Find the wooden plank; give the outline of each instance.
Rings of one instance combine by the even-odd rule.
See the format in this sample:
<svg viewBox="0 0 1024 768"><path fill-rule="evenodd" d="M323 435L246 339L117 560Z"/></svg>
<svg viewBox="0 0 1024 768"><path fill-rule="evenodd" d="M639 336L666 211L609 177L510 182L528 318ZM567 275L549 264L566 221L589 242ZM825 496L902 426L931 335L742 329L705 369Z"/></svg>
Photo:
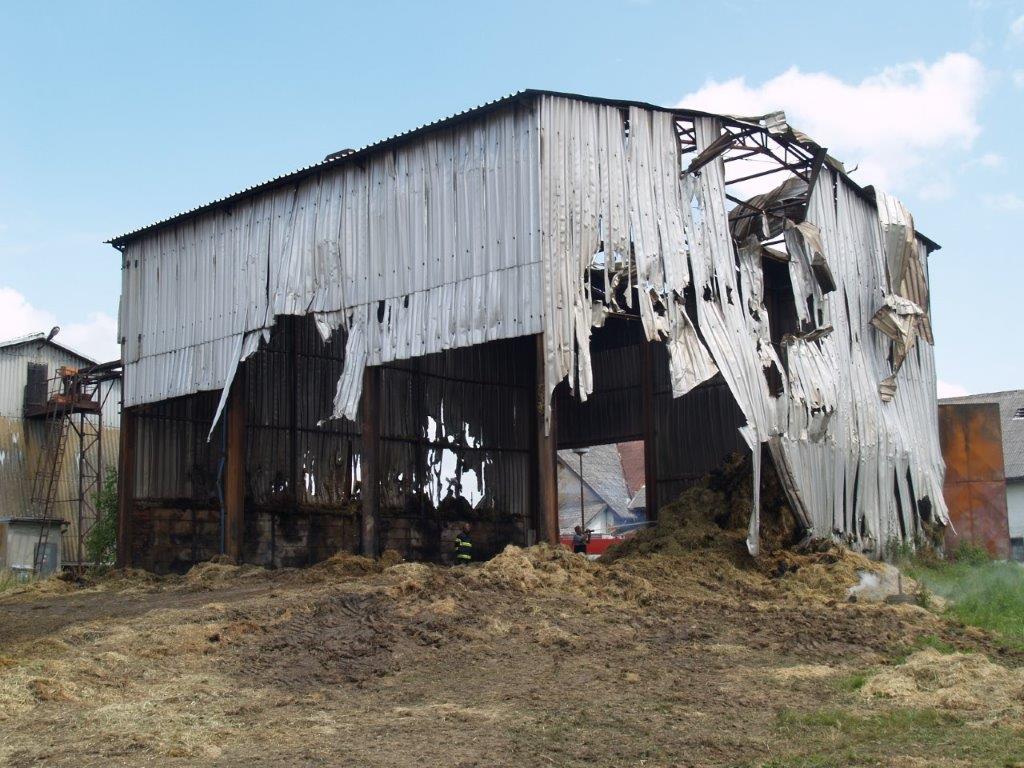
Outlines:
<svg viewBox="0 0 1024 768"><path fill-rule="evenodd" d="M657 497L656 425L654 415L654 362L652 342L645 342L643 346L643 363L641 387L643 426L645 482L645 502L648 519L657 520Z"/></svg>
<svg viewBox="0 0 1024 768"><path fill-rule="evenodd" d="M116 565L121 568L130 567L133 561L132 552L132 524L134 493L135 451L137 424L135 411L130 408L122 408L119 439L118 474L118 525Z"/></svg>
<svg viewBox="0 0 1024 768"><path fill-rule="evenodd" d="M375 367L367 367L364 371L361 407L361 440L362 444L361 467L362 546L362 555L375 558L378 554L379 474L379 453L380 429L379 407L380 385L380 369Z"/></svg>
<svg viewBox="0 0 1024 768"><path fill-rule="evenodd" d="M241 564L244 529L245 473L245 445L246 417L244 377L244 364L236 374L226 408L226 447L224 479L225 531L225 554L235 563Z"/></svg>
<svg viewBox="0 0 1024 768"><path fill-rule="evenodd" d="M538 500L538 540L557 545L559 538L558 500L556 454L556 437L557 421L553 397L550 434L545 434L545 406L547 395L544 379L546 354L543 333L535 336L536 346L535 386L536 396L536 425L537 444L536 448Z"/></svg>

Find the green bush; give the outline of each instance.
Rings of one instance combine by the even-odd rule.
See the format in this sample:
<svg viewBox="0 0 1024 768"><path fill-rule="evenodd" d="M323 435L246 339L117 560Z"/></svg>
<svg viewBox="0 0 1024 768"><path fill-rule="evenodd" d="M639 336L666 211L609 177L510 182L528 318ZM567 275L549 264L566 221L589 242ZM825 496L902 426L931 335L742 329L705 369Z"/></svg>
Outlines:
<svg viewBox="0 0 1024 768"><path fill-rule="evenodd" d="M118 495L117 491L118 479L116 470L109 469L100 489L94 498L94 502L98 516L97 521L87 534L85 542L86 553L90 562L96 565L108 565L113 563L116 555L118 519Z"/></svg>
<svg viewBox="0 0 1024 768"><path fill-rule="evenodd" d="M986 564L990 562L991 558L987 550L982 547L963 541L960 544L953 556L955 562L967 565L978 566Z"/></svg>

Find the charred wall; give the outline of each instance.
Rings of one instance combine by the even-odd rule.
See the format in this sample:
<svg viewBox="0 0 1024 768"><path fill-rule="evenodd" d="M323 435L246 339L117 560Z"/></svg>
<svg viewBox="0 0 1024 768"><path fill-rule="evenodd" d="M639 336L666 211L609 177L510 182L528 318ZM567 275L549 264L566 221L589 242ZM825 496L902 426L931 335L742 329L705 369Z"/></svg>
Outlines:
<svg viewBox="0 0 1024 768"><path fill-rule="evenodd" d="M449 555L455 533L462 522L471 522L479 556L487 557L511 542L523 544L537 524L530 517L535 506L533 430L535 420L533 339L526 337L439 353L382 367L380 379L379 549L395 549L410 559L443 560ZM273 567L306 566L343 550L359 551L361 508L361 424L343 419L317 423L331 408L335 386L345 359L343 338L324 343L310 318L280 318L269 342L243 364L239 389L245 405L245 493L241 556L245 562ZM137 427L129 533L132 564L160 572L179 572L222 551L223 466L227 450L224 419L209 433L220 392L206 392L132 409Z"/></svg>

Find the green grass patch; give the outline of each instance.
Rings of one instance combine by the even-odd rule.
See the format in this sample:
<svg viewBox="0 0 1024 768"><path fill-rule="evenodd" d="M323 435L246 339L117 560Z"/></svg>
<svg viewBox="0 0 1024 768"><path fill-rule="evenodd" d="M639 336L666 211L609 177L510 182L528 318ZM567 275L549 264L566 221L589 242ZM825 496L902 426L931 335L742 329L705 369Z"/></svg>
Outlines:
<svg viewBox="0 0 1024 768"><path fill-rule="evenodd" d="M896 708L864 715L837 708L827 708L808 712L784 710L778 714L773 741L780 748L767 760L756 764L765 768L815 768L874 765L888 765L900 758L913 758L935 764L963 761L973 765L1010 765L1024 752L1024 732L1017 728L1000 726L974 727L955 716L929 709Z"/></svg>
<svg viewBox="0 0 1024 768"><path fill-rule="evenodd" d="M866 682L869 677L869 672L856 672L836 679L835 683L837 688L844 691L853 692L860 690Z"/></svg>
<svg viewBox="0 0 1024 768"><path fill-rule="evenodd" d="M0 569L0 595L14 588L22 585L9 570Z"/></svg>
<svg viewBox="0 0 1024 768"><path fill-rule="evenodd" d="M911 560L900 565L907 574L921 583L930 592L947 600L947 613L965 624L993 631L1002 637L1008 644L1018 648L1024 648L1024 568L1013 562L994 562L971 551L967 551L966 556L958 552L958 560L951 562L936 561L925 563Z"/></svg>

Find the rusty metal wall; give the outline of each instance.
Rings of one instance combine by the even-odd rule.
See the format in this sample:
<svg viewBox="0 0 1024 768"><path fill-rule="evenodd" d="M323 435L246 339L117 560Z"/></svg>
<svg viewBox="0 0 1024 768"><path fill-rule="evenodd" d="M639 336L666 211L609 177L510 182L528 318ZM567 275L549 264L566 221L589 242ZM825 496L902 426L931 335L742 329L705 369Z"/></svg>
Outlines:
<svg viewBox="0 0 1024 768"><path fill-rule="evenodd" d="M508 543L525 543L533 503L534 343L531 336L444 352L381 367L381 537L384 547L398 548L407 557L436 559L444 556L459 521L472 521L484 557ZM246 501L243 552L247 562L281 566L308 564L358 545L360 425L343 419L317 424L329 406L344 359L344 339L323 342L311 318L283 318L268 344L243 364L243 392L246 402ZM210 391L137 408L135 540L136 563L159 571L181 570L218 552L220 506L216 482L223 449L223 421L207 436L220 393Z"/></svg>
<svg viewBox="0 0 1024 768"><path fill-rule="evenodd" d="M946 546L952 552L963 541L985 548L995 558L1009 557L1009 535L1001 424L998 403L939 404L939 428L941 448L946 467L943 491L954 531L946 529Z"/></svg>

